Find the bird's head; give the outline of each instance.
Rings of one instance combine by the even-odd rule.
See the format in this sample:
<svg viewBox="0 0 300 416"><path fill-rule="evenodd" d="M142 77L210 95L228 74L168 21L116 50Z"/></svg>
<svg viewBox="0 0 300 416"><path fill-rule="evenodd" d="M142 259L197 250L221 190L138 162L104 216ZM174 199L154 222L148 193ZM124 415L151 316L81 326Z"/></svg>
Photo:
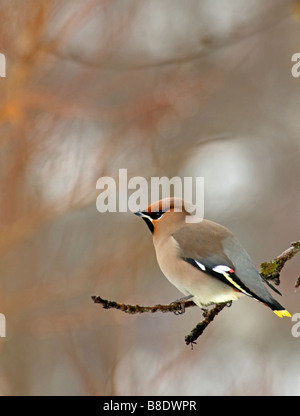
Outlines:
<svg viewBox="0 0 300 416"><path fill-rule="evenodd" d="M170 228L175 227L185 222L186 216L190 216L194 215L196 209L195 206L187 202L180 198L171 197L173 198L165 198L155 202L149 205L146 210L136 212L135 215L140 216L146 223L152 234L158 230Z"/></svg>

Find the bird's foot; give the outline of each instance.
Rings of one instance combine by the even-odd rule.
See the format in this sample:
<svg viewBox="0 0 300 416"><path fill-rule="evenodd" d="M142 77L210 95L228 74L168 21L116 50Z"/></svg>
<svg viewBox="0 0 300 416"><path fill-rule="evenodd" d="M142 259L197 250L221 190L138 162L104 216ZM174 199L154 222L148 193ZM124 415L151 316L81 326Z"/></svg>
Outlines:
<svg viewBox="0 0 300 416"><path fill-rule="evenodd" d="M206 318L211 310L217 306L218 305L216 302L215 304L211 304L206 306L207 307L201 307L202 313L203 311L203 317ZM228 301L227 303L226 301L226 305L227 307L231 307L232 305L232 301Z"/></svg>
<svg viewBox="0 0 300 416"><path fill-rule="evenodd" d="M180 315L185 313L185 302L193 297L193 295L188 295L188 296L181 298L171 303L172 304L176 304L180 303L181 309L173 311L175 315Z"/></svg>
<svg viewBox="0 0 300 416"><path fill-rule="evenodd" d="M209 308L207 308L201 307L201 309L203 313L204 314L202 314L204 318L206 318L209 312Z"/></svg>

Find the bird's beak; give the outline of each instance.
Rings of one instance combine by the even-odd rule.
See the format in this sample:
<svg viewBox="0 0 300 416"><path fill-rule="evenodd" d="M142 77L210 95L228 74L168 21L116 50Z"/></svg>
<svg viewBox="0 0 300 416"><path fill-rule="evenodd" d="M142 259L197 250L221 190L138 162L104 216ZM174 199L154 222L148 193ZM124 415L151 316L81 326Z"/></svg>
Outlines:
<svg viewBox="0 0 300 416"><path fill-rule="evenodd" d="M134 213L136 215L140 217L143 217L143 213L140 211L138 211Z"/></svg>
<svg viewBox="0 0 300 416"><path fill-rule="evenodd" d="M138 211L134 213L134 214L142 218L146 223L148 227L153 234L154 231L153 221L145 212L139 211Z"/></svg>

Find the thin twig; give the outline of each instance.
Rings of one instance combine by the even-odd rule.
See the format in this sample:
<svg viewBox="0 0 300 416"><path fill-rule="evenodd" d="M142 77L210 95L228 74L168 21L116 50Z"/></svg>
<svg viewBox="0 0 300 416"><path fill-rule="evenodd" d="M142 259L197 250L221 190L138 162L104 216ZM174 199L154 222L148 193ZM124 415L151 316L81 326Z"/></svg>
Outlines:
<svg viewBox="0 0 300 416"><path fill-rule="evenodd" d="M114 301L111 301L103 299L99 296L92 296L93 303L98 303L102 305L104 309L117 309L130 314L144 313L149 312L153 313L158 311L163 313L170 312L181 312L183 307L186 308L197 305L192 301L181 301L170 303L172 304L164 305L159 304L154 306L145 306L124 304L118 303Z"/></svg>
<svg viewBox="0 0 300 416"><path fill-rule="evenodd" d="M196 339L203 333L206 328L221 311L227 306L228 306L228 303L221 303L217 305L212 309L204 313L205 319L198 324L196 326L185 338L186 345L192 344L191 345L195 344Z"/></svg>

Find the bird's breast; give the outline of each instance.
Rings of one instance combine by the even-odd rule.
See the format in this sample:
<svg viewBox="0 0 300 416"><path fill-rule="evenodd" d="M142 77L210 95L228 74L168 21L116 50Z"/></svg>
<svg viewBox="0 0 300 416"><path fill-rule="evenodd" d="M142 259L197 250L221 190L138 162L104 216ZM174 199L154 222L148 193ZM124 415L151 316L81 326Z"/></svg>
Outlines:
<svg viewBox="0 0 300 416"><path fill-rule="evenodd" d="M166 239L166 240L158 242L160 243L155 245L157 261L163 273L172 284L185 295L191 294L188 290L187 285L186 278L188 274L184 262L180 258L180 248L178 244L174 238L171 236Z"/></svg>

